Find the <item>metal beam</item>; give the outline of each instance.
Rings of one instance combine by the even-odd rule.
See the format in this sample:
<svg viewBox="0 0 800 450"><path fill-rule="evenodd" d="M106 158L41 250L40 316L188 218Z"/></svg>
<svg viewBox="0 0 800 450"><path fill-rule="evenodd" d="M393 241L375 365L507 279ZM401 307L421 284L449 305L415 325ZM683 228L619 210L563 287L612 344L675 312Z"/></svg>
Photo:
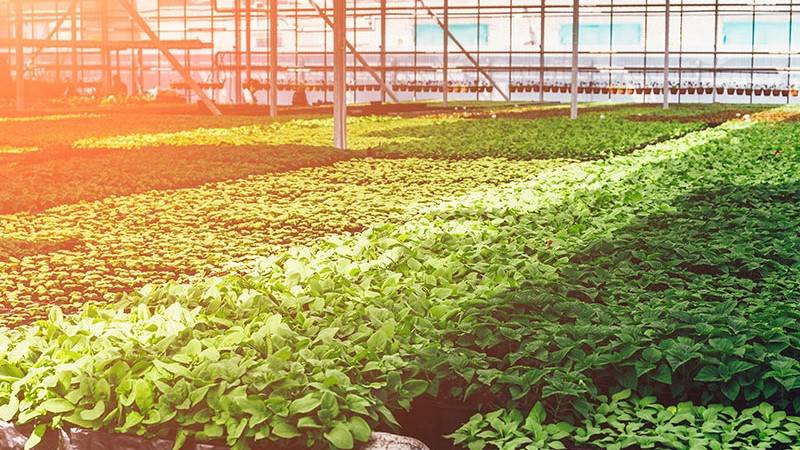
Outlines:
<svg viewBox="0 0 800 450"><path fill-rule="evenodd" d="M243 89L241 65L242 65L241 56L242 52L241 39L241 0L234 0L234 44L236 67L234 75L234 101L236 105L243 103Z"/></svg>
<svg viewBox="0 0 800 450"><path fill-rule="evenodd" d="M100 18L100 27L101 41L103 45L101 49L102 72L102 83L104 95L108 95L111 91L112 87L112 71L111 52L107 45L110 39L109 8L109 0L100 0L101 15Z"/></svg>
<svg viewBox="0 0 800 450"><path fill-rule="evenodd" d="M61 27L63 25L67 18L72 17L77 6L77 0L70 0L69 6L65 12L58 17L56 22L52 28L48 33L44 39L45 40L51 40L56 34ZM33 64L36 58L41 51L45 47L37 47L31 55L30 58L30 63Z"/></svg>
<svg viewBox="0 0 800 450"><path fill-rule="evenodd" d="M665 7L665 34L664 57L663 78L664 76L663 87L663 109L669 109L669 95L670 91L669 82L669 46L670 24L670 0L666 0Z"/></svg>
<svg viewBox="0 0 800 450"><path fill-rule="evenodd" d="M715 0L714 24L713 65L714 72L712 74L712 104L717 102L717 78L718 56L717 52L718 48L718 39L719 17L719 0ZM790 33L790 40L791 38L791 31ZM791 14L790 16L790 22L791 20Z"/></svg>
<svg viewBox="0 0 800 450"><path fill-rule="evenodd" d="M449 0L443 0L443 14L444 18L443 23L443 27L444 31L443 36L443 63L442 67L443 73L443 106L448 107L449 79L449 27Z"/></svg>
<svg viewBox="0 0 800 450"><path fill-rule="evenodd" d="M128 49L159 49L163 48L172 49L205 49L212 48L211 43L205 43L195 39L191 40L162 40L155 42L144 40L120 41L110 41L104 44L101 40L76 40L73 44L73 40L22 39L22 45L25 47L40 48L70 48L93 49L125 50ZM17 44L16 39L0 39L0 48L14 48Z"/></svg>
<svg viewBox="0 0 800 450"><path fill-rule="evenodd" d="M218 116L222 114L218 107L214 104L191 76L189 72L167 48L163 47L158 47L161 52L174 68L179 73L195 94L199 97L200 101L213 115ZM125 8L132 19L142 30L153 43L160 43L159 37L139 14L133 6L128 0L118 0L121 5Z"/></svg>
<svg viewBox="0 0 800 450"><path fill-rule="evenodd" d="M577 104L578 94L578 61L579 39L579 0L573 0L572 23L572 48L571 71L571 97L570 118L573 120L577 119L578 115L578 108Z"/></svg>
<svg viewBox="0 0 800 450"><path fill-rule="evenodd" d="M481 67L477 60L473 57L453 34L444 24L442 20L438 17L432 9L425 4L423 0L417 0L427 11L431 17L435 20L439 27L442 29L476 69L482 75L486 78L497 92L502 96L504 100L508 101L509 99L508 95L502 90L492 77L490 73Z"/></svg>
<svg viewBox="0 0 800 450"><path fill-rule="evenodd" d="M346 106L346 0L333 0L334 6L334 21L329 24L333 27L334 77L334 147L338 149L346 149L347 145L346 122L347 113ZM328 23L327 15L323 14Z"/></svg>
<svg viewBox="0 0 800 450"><path fill-rule="evenodd" d="M399 100L392 88L383 80L378 72L372 68L369 64L350 42L347 40L345 35L343 35L343 44L347 50L351 52L356 59L368 72L372 77L394 102L399 103ZM317 12L320 17L334 30L334 37L336 33L335 24L335 19L332 21L325 12L318 5L314 0L308 0ZM334 13L337 7L334 4Z"/></svg>
<svg viewBox="0 0 800 450"><path fill-rule="evenodd" d="M387 0L380 0L380 21L381 33L380 37L381 41L380 46L380 57L381 75L381 79L385 81L387 79L386 62L386 14ZM385 89L381 86L381 103L385 103L387 94Z"/></svg>
<svg viewBox="0 0 800 450"><path fill-rule="evenodd" d="M24 57L23 34L23 9L22 0L14 0L15 32L15 66L16 88L16 107L17 111L21 111L25 109L24 76Z"/></svg>
<svg viewBox="0 0 800 450"><path fill-rule="evenodd" d="M539 35L540 45L539 78L539 102L544 103L544 82L545 76L544 72L545 44L545 0L541 0L540 37Z"/></svg>
<svg viewBox="0 0 800 450"><path fill-rule="evenodd" d="M270 0L269 5L269 25L270 29L269 38L270 49L269 60L269 105L270 117L276 118L278 113L278 47L278 0Z"/></svg>

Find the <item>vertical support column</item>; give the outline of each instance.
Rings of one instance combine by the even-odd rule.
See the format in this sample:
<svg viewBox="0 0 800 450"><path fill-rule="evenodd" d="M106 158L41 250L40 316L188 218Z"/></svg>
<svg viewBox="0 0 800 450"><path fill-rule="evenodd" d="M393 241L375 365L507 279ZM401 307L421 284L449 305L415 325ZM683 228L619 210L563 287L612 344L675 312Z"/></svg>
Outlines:
<svg viewBox="0 0 800 450"><path fill-rule="evenodd" d="M755 44L755 31L756 9L756 3L753 1L752 8L751 31L751 48L750 75L749 86L750 90L749 103L752 104L753 102L753 92L754 70Z"/></svg>
<svg viewBox="0 0 800 450"><path fill-rule="evenodd" d="M234 54L235 58L234 71L234 101L237 105L242 103L243 95L242 73L241 68L242 63L241 56L242 51L241 40L241 0L234 0Z"/></svg>
<svg viewBox="0 0 800 450"><path fill-rule="evenodd" d="M380 26L381 30L380 43L380 54L381 78L385 84L388 84L387 78L386 61L386 21L387 7L386 0L380 0ZM387 91L381 84L380 88L381 94L381 104L386 102Z"/></svg>
<svg viewBox="0 0 800 450"><path fill-rule="evenodd" d="M679 24L678 67L678 99L677 97L678 104L681 104L682 96L681 92L683 85L683 49L683 7L684 3L682 1L679 6Z"/></svg>
<svg viewBox="0 0 800 450"><path fill-rule="evenodd" d="M346 0L333 0L334 6L333 34L334 70L334 147L338 149L343 149L347 148L346 129L346 51Z"/></svg>
<svg viewBox="0 0 800 450"><path fill-rule="evenodd" d="M270 59L269 63L270 69L269 82L269 105L270 117L274 118L277 117L278 111L278 43L278 0L270 0L269 7L269 21L270 33L269 37L270 49Z"/></svg>
<svg viewBox="0 0 800 450"><path fill-rule="evenodd" d="M608 75L608 85L609 89L608 100L611 101L612 97L611 90L610 88L612 84L613 70L613 60L614 50L613 46L614 28L614 4L613 0L611 0L610 4L609 23L610 21L609 32L609 43L608 68L609 66ZM646 35L646 25L647 27L646 12L645 15L645 47L647 42ZM646 51L644 59L646 65Z"/></svg>
<svg viewBox="0 0 800 450"><path fill-rule="evenodd" d="M105 95L109 94L111 90L112 80L112 69L111 52L109 46L109 38L110 34L109 23L109 0L101 0L101 45L104 47L101 49L102 69L102 77L104 92Z"/></svg>
<svg viewBox="0 0 800 450"><path fill-rule="evenodd" d="M718 59L717 50L718 52L718 35L719 13L719 0L715 0L714 11L714 26L713 61L712 84L712 104L717 103L717 81ZM789 34L791 35L791 31Z"/></svg>
<svg viewBox="0 0 800 450"><path fill-rule="evenodd" d="M442 57L443 93L442 98L444 107L448 107L449 79L449 26L449 0L443 0L443 53Z"/></svg>
<svg viewBox="0 0 800 450"><path fill-rule="evenodd" d="M70 19L70 29L71 51L71 83L77 87L78 79L78 64L77 33L77 4L74 4Z"/></svg>
<svg viewBox="0 0 800 450"><path fill-rule="evenodd" d="M647 87L648 70L648 65L647 38L648 26L647 28L648 21L647 17L649 12L648 6L648 2L646 0L645 5L644 34L644 52L643 57L644 65L643 63L642 82L642 87L645 88ZM643 90L642 99L642 103L646 103L647 95ZM612 27L613 30L613 24Z"/></svg>
<svg viewBox="0 0 800 450"><path fill-rule="evenodd" d="M15 67L16 89L16 107L17 111L21 111L25 109L24 77L24 58L23 35L23 9L22 0L14 0L15 34Z"/></svg>
<svg viewBox="0 0 800 450"><path fill-rule="evenodd" d="M509 0L509 18L508 25L509 29L508 40L508 58L507 62L508 66L508 88L507 92L508 92L509 101L511 101L513 91L512 86L513 81L512 77L513 55L513 20L514 14L513 7L514 9L513 0Z"/></svg>
<svg viewBox="0 0 800 450"><path fill-rule="evenodd" d="M130 63L129 61L130 76L131 94L135 96L139 95L140 91L137 76L137 71L136 50L132 48L130 50ZM131 41L135 41L136 39L135 27L132 26L130 36ZM136 8L137 4L136 0L131 0L132 5Z"/></svg>
<svg viewBox="0 0 800 450"><path fill-rule="evenodd" d="M540 34L540 49L539 72L539 102L544 103L544 78L545 52L544 48L545 44L545 0L541 0Z"/></svg>
<svg viewBox="0 0 800 450"><path fill-rule="evenodd" d="M789 26L788 47L787 68L786 85L787 89L792 89L791 81L791 75L792 73L791 69L792 63L792 45L793 13L793 3L790 3L789 10ZM790 102L791 95L786 96L786 103L789 104Z"/></svg>
<svg viewBox="0 0 800 450"><path fill-rule="evenodd" d="M579 39L579 0L573 0L572 23L572 48L571 71L571 103L570 116L572 120L577 119L578 113L577 98L578 100L578 61Z"/></svg>
<svg viewBox="0 0 800 450"><path fill-rule="evenodd" d="M252 23L251 25L252 17L252 9L251 0L245 0L245 51L246 79L247 83L252 82Z"/></svg>
<svg viewBox="0 0 800 450"><path fill-rule="evenodd" d="M669 46L670 24L670 0L665 0L665 35L664 54L663 77L663 109L669 109Z"/></svg>

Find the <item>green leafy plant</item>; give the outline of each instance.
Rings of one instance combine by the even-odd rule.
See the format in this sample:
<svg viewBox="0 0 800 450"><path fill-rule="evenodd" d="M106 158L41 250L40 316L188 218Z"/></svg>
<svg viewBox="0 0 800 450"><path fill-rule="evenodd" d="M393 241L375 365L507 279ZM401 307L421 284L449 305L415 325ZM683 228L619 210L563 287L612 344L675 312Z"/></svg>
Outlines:
<svg viewBox="0 0 800 450"><path fill-rule="evenodd" d="M219 440L242 449L261 441L316 447L350 448L376 427L396 426L394 416L422 395L470 402L483 417L502 406L521 411L538 402L555 420L581 424L612 391L699 403L761 404L764 400L790 414L798 391L791 381L797 333L793 299L798 291L796 251L797 190L800 162L797 124L736 123L692 133L624 156L554 167L524 181L483 188L428 208L408 222L374 225L355 235L332 237L256 260L249 274L148 286L113 306L88 307L78 315L65 317L56 308L46 320L0 333L0 419L52 427L73 424L89 428L182 439ZM472 426L508 447L524 428L501 424L527 421L530 415L499 412L485 430L480 417ZM538 412L531 418L529 442L547 442L564 430L546 427ZM626 393L611 400L627 402ZM742 220L743 209L754 213Z"/></svg>
<svg viewBox="0 0 800 450"><path fill-rule="evenodd" d="M537 402L526 417L518 410L499 410L485 414L476 414L465 424L449 437L453 439L455 444L465 445L470 450L482 450L487 447L505 450L512 450L521 448L532 450L566 449L562 441L573 432L574 427L568 423L546 424L546 412L542 404Z"/></svg>

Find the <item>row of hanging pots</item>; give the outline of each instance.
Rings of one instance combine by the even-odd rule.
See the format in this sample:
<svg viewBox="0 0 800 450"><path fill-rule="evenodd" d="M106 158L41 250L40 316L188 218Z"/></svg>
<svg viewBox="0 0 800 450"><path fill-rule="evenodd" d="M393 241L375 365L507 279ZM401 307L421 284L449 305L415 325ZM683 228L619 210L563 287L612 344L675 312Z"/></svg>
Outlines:
<svg viewBox="0 0 800 450"><path fill-rule="evenodd" d="M648 95L652 94L659 95L663 92L661 87L643 87L613 86L609 87L591 86L578 86L578 94L628 95L641 94ZM757 87L753 88L735 87L717 87L716 92L720 95L727 93L728 95L785 96L797 97L800 93L800 89L796 88L764 88ZM693 95L710 95L714 93L715 88L707 86L703 87L669 87L670 94ZM519 84L510 86L511 93L534 92L540 92L541 88L538 84ZM570 87L561 85L544 85L544 92L565 93L570 92Z"/></svg>

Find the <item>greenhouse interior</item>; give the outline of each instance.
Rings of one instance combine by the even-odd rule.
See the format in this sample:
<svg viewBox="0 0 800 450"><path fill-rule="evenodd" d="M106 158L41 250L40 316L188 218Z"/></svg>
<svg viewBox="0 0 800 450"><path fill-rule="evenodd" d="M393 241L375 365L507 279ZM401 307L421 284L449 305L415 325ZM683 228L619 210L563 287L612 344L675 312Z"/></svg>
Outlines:
<svg viewBox="0 0 800 450"><path fill-rule="evenodd" d="M0 0L0 450L800 450L800 1L761 0Z"/></svg>

